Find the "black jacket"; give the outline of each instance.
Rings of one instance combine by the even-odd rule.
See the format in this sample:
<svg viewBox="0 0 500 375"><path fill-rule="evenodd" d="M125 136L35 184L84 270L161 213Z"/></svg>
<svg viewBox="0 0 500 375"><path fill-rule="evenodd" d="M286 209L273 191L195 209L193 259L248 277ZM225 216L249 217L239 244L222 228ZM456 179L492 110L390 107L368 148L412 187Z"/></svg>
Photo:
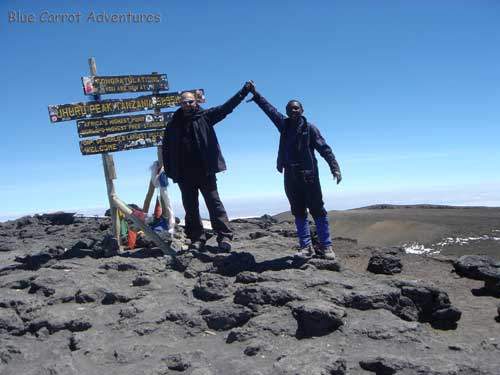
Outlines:
<svg viewBox="0 0 500 375"><path fill-rule="evenodd" d="M340 172L340 168L330 147L320 133L319 129L311 123L308 123L305 117L303 117L303 123L298 132L297 143L298 153L302 159L300 169L307 171L313 171L317 174L317 160L314 153L314 149L318 151L328 164L332 173L336 172ZM260 94L256 92L253 99L272 121L280 132L280 138L277 162L277 170L281 173L285 165L285 145L286 135L288 131L296 131L291 125L291 120L282 114Z"/></svg>
<svg viewBox="0 0 500 375"><path fill-rule="evenodd" d="M194 136L203 162L203 169L208 174L214 174L226 170L226 166L213 126L225 118L243 100L247 93L243 88L239 92L222 105L211 108L205 110L200 108L197 112L192 115L193 127ZM162 148L163 162L166 175L171 178L174 182L178 182L181 175L181 144L182 128L187 123L182 110L180 107L174 114L173 117L166 127L162 144Z"/></svg>

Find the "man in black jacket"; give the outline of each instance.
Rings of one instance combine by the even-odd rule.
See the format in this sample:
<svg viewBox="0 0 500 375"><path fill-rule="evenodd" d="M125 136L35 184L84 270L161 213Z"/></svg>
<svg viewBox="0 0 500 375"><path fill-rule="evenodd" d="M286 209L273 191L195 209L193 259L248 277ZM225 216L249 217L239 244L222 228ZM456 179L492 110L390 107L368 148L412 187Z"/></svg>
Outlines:
<svg viewBox="0 0 500 375"><path fill-rule="evenodd" d="M194 95L190 92L184 92L181 96L181 107L175 113L166 128L162 145L164 167L166 175L179 185L181 191L183 204L185 211L185 232L195 249L202 249L206 240L199 212L198 192L201 191L208 209L213 230L217 233L217 240L220 248L226 251L231 250L232 231L229 225L227 214L218 194L216 179L216 173L226 170L226 166L213 126L222 120L238 106L248 93L251 85L247 82L244 87L239 91L223 105L204 110L199 106Z"/></svg>
<svg viewBox="0 0 500 375"><path fill-rule="evenodd" d="M324 206L319 178L317 162L314 151L318 151L328 164L332 173L338 184L342 179L339 166L332 151L316 127L308 122L304 116L302 104L296 100L289 101L286 107L287 118L282 114L261 95L256 90L254 84L250 81L250 90L254 95L252 100L262 109L275 125L281 134L277 162L277 168L280 173L284 171L284 177L285 191L291 207L291 211L295 218L295 222L299 239L300 250L296 255L300 257L312 257L315 253L322 257L333 260L335 257L330 236L327 213ZM307 219L307 208L315 221L319 243L319 248L315 251L312 245L309 225Z"/></svg>

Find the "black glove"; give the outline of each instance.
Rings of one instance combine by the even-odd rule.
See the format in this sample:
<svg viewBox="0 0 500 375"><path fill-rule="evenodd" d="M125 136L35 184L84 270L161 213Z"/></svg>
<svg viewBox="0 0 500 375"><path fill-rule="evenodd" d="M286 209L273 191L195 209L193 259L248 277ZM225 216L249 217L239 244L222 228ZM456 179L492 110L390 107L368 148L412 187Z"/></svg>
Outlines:
<svg viewBox="0 0 500 375"><path fill-rule="evenodd" d="M254 81L247 81L244 85L242 89L241 88L241 93L246 96L249 92L251 92L254 87L253 82Z"/></svg>
<svg viewBox="0 0 500 375"><path fill-rule="evenodd" d="M341 172L338 170L332 172L334 180L337 180L337 184L339 184L341 182L342 178Z"/></svg>

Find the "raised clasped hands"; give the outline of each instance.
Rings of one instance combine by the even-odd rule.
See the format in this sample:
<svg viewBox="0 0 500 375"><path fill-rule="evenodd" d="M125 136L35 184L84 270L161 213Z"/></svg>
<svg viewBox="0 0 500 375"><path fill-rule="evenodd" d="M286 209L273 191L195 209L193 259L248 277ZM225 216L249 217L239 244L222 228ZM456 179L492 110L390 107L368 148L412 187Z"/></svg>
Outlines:
<svg viewBox="0 0 500 375"><path fill-rule="evenodd" d="M252 92L250 93L255 94L255 85L253 81L251 80L250 80L245 83L244 88L247 92Z"/></svg>

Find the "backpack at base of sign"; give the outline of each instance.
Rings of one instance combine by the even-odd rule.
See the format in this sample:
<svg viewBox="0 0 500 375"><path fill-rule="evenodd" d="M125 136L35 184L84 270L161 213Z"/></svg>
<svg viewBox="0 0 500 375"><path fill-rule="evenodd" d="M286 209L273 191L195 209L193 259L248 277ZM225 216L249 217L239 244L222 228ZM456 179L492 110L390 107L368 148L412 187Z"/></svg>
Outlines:
<svg viewBox="0 0 500 375"><path fill-rule="evenodd" d="M160 232L168 230L170 232L169 228L170 229L166 219L162 217L159 217L161 218L155 220L151 225L151 228L156 232Z"/></svg>

